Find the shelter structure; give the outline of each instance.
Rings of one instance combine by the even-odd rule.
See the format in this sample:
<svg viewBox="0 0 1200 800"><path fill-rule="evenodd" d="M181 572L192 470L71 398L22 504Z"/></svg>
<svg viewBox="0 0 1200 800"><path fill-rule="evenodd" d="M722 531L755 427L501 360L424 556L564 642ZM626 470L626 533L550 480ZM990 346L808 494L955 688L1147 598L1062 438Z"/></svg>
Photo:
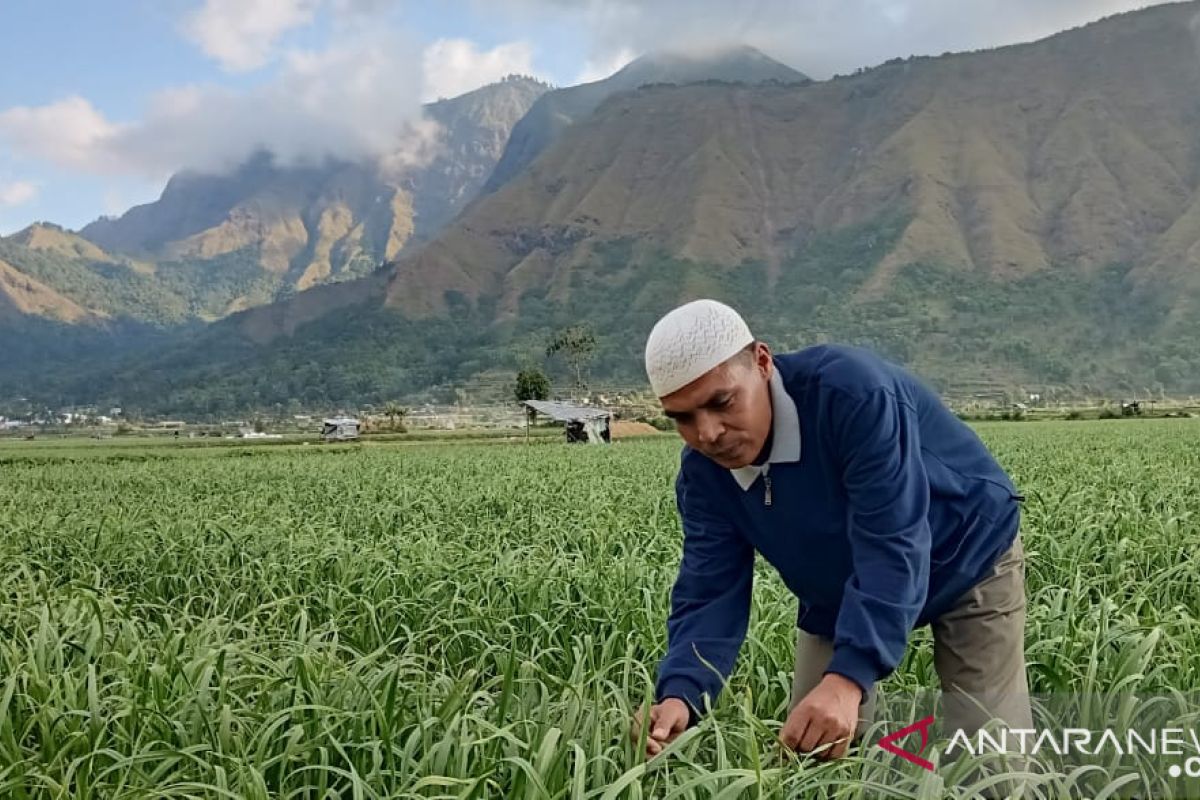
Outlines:
<svg viewBox="0 0 1200 800"><path fill-rule="evenodd" d="M580 406L554 401L527 400L522 402L524 406L565 424L566 439L568 443L586 442L591 443L607 443L611 441L610 431L612 416L611 412L600 408Z"/></svg>
<svg viewBox="0 0 1200 800"><path fill-rule="evenodd" d="M324 419L321 436L324 441L349 441L358 439L360 425L357 419L346 417Z"/></svg>

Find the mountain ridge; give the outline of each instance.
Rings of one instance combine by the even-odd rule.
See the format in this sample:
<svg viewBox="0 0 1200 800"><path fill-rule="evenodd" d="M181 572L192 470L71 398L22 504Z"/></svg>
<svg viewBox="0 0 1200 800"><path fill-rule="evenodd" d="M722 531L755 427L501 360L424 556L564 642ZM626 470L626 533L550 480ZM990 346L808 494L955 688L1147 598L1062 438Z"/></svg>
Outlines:
<svg viewBox="0 0 1200 800"><path fill-rule="evenodd" d="M439 230L478 189L494 164L513 124L548 86L531 78L513 76L461 96L425 105L425 117L439 125L443 136L433 157L419 167L384 167L373 162L332 159L303 165L279 166L269 152L258 152L229 174L218 175L184 172L171 176L159 200L128 210L120 217L99 219L83 227L78 235L108 252L147 262L200 262L236 257L266 272L274 291L302 291L318 284L360 277ZM224 313L272 299L270 294L237 299Z"/></svg>
<svg viewBox="0 0 1200 800"><path fill-rule="evenodd" d="M506 274L516 283L530 270L549 280L556 270L570 270L599 235L645 239L684 259L734 265L751 259L774 263L814 232L856 224L898 206L912 212L913 221L863 289L877 294L903 265L926 262L952 264L998 277L1017 277L1056 265L1089 271L1110 263L1145 260L1152 251L1187 253L1200 238L1194 206L1199 158L1188 131L1200 122L1200 73L1188 20L1196 4L1154 7L1030 44L938 59L920 59L883 66L857 76L794 88L694 86L639 91L614 97L552 147L501 195L484 196L434 243L395 266L387 303L416 317L445 311L444 293L503 293ZM1181 277L1161 256L1134 274L1174 283ZM1106 91L1086 85L1090 77L1104 88L1123 78L1126 86ZM979 99L979 80L988 78L993 96ZM1171 229L1172 237L1159 246L1155 238ZM1107 46L1102 62L1089 53Z"/></svg>
<svg viewBox="0 0 1200 800"><path fill-rule="evenodd" d="M573 121L519 173L471 201L437 236L363 279L323 286L239 313L165 356L114 369L111 386L150 387L182 408L217 407L271 397L333 402L412 396L544 358L544 338L566 324L590 324L597 333L596 377L639 381L637 343L660 313L689 298L712 295L741 307L755 329L781 350L832 339L864 344L919 370L941 388L984 381L1014 385L1200 387L1200 141L1200 62L1192 25L1200 5L1190 1L1118 15L1031 43L949 56L900 59L828 81L650 83L605 96L587 118ZM170 373L169 391L153 373Z"/></svg>
<svg viewBox="0 0 1200 800"><path fill-rule="evenodd" d="M761 83L766 81L787 82L802 82L810 80L804 74L749 46L743 45L716 49L701 56L667 52L651 53L637 58L607 78L583 84L553 90L538 98L526 114L514 127L502 155L483 188L483 195L494 192L522 171L573 124L588 117L605 100L615 94L635 89L644 84L661 83L685 84L718 77L727 82Z"/></svg>

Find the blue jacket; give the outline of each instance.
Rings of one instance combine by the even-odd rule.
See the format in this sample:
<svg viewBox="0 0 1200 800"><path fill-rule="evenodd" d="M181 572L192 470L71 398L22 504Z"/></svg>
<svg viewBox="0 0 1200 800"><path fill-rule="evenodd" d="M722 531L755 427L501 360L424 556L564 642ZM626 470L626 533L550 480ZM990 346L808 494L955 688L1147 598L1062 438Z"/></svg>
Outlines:
<svg viewBox="0 0 1200 800"><path fill-rule="evenodd" d="M788 400L795 404L792 426L799 425L794 454L772 452L766 475L742 476L745 490L734 473L685 446L675 489L684 532L683 557L671 595L667 653L659 667L656 698L679 697L703 713L705 693L713 703L734 665L748 625L755 550L762 554L800 601L799 628L832 639L835 653L827 671L844 675L865 690L898 666L912 630L937 618L988 572L1018 534L1020 494L974 432L946 408L934 391L902 368L858 347L823 345L776 357L772 391L775 442L787 437Z"/></svg>

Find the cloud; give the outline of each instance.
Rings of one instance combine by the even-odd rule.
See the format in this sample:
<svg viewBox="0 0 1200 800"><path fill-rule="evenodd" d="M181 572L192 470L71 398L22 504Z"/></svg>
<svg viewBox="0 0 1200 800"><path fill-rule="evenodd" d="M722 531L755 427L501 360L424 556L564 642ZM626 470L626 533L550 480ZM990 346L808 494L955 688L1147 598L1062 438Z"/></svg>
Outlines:
<svg viewBox="0 0 1200 800"><path fill-rule="evenodd" d="M336 15L346 18L368 18L376 17L397 5L398 0L333 0L332 8Z"/></svg>
<svg viewBox="0 0 1200 800"><path fill-rule="evenodd" d="M246 89L206 84L174 86L152 95L140 119L114 121L84 97L72 96L41 106L0 109L0 144L7 142L13 150L68 169L100 175L127 175L157 180L184 169L217 173L232 169L258 151L269 150L280 164L316 163L328 157L346 160L377 159L387 173L430 160L437 150L439 129L422 115L422 99L461 94L512 73L533 74L533 48L527 42L513 41L485 50L468 39L440 39L425 47L385 19L398 0L208 0L185 21L187 34L227 69L245 70L273 62L264 79ZM312 24L319 13L328 23L329 44L320 50L281 46L281 39L289 30Z"/></svg>
<svg viewBox="0 0 1200 800"><path fill-rule="evenodd" d="M100 174L129 174L158 178L184 168L217 173L232 168L258 150L269 150L283 164L314 162L329 156L342 159L387 158L393 164L413 163L430 157L437 129L422 120L419 97L421 71L411 42L396 34L351 35L322 51L289 51L272 81L243 92L217 86L183 86L160 92L152 100L142 120L126 123L111 122L84 98L72 97L38 108L21 107L0 112L0 139L6 139L15 149L68 168Z"/></svg>
<svg viewBox="0 0 1200 800"><path fill-rule="evenodd" d="M586 61L583 68L575 80L575 84L589 83L607 78L636 58L637 54L631 49L623 47L615 53L605 56L598 60L590 59Z"/></svg>
<svg viewBox="0 0 1200 800"><path fill-rule="evenodd" d="M572 21L584 35L588 51L582 55L592 64L603 65L624 51L639 53L665 49L676 50L702 49L735 43L748 43L818 79L899 57L978 49L1032 40L1112 14L1157 4L1146 0L859 0L757 0L734 6L721 0L510 0L509 11L531 20Z"/></svg>
<svg viewBox="0 0 1200 800"><path fill-rule="evenodd" d="M328 11L335 25L354 25L380 17L395 5L398 0L205 0L204 5L186 17L182 25L182 33L229 72L243 72L255 70L275 59L280 40L290 31L311 25L321 10Z"/></svg>
<svg viewBox="0 0 1200 800"><path fill-rule="evenodd" d="M22 205L34 199L38 193L37 185L29 181L15 181L10 183L0 184L0 207L13 207Z"/></svg>
<svg viewBox="0 0 1200 800"><path fill-rule="evenodd" d="M528 43L519 41L499 45L491 50L481 51L475 42L465 39L439 39L425 48L422 58L424 81L423 97L427 100L457 96L497 80L509 74L533 74L533 48Z"/></svg>
<svg viewBox="0 0 1200 800"><path fill-rule="evenodd" d="M110 189L104 192L102 201L103 214L109 216L115 216L119 215L129 208L131 204L125 200L124 194L120 191L115 189Z"/></svg>
<svg viewBox="0 0 1200 800"><path fill-rule="evenodd" d="M251 88L236 89L214 85L177 86L152 96L140 120L111 120L84 97L70 96L42 106L0 109L0 141L18 152L74 170L107 175L133 175L157 180L183 168L222 172L259 150L271 150L282 163L314 162L328 156L345 159L376 158L394 167L427 160L436 144L436 128L421 118L422 99L457 95L513 72L534 74L532 41L549 50L552 38L569 29L583 37L584 46L569 45L582 81L603 77L619 68L635 54L658 49L688 49L744 41L817 78L902 56L978 48L1031 39L1141 5L1140 0L810 0L758 0L735 7L717 0L512 0L471 6L480 20L496 22L516 14L519 31L541 31L536 39L507 42L487 50L463 38L440 39L426 46L398 30L388 16L397 0L207 0L184 23L189 36L229 69L250 69L269 60L272 66ZM305 51L284 45L286 34L319 18L329 22L327 47Z"/></svg>
<svg viewBox="0 0 1200 800"><path fill-rule="evenodd" d="M202 7L186 18L183 28L186 36L200 47L205 54L219 62L225 70L237 72L257 69L269 61L275 44L284 33L295 28L305 26L312 22L319 4L319 0L207 0Z"/></svg>
<svg viewBox="0 0 1200 800"><path fill-rule="evenodd" d="M0 112L0 136L8 140L14 149L68 168L102 172L102 153L107 143L119 133L119 127L109 122L87 99L75 95L51 104L38 107L16 107Z"/></svg>

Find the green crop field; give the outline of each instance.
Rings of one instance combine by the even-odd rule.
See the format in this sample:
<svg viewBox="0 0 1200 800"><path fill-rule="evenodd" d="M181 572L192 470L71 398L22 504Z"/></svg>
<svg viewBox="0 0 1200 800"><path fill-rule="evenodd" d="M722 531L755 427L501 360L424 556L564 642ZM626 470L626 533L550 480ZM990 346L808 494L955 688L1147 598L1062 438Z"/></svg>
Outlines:
<svg viewBox="0 0 1200 800"><path fill-rule="evenodd" d="M182 448L129 445L42 446L34 441L0 446L0 798L284 797L669 798L954 796L953 775L923 772L870 745L833 765L783 758L773 740L787 709L796 605L767 566L761 567L749 640L716 713L650 764L626 735L632 709L646 700L665 640L664 622L681 542L672 489L679 444L668 438L592 447L553 443ZM1034 692L1076 692L1104 698L1132 685L1150 693L1200 688L1200 420L981 424L980 432L1028 496L1023 526L1028 562L1027 654ZM922 631L887 689L935 687L930 637ZM1095 797L1097 776L1063 773L1039 777L1029 797ZM1154 777L1113 771L1099 781L1111 791L1164 796Z"/></svg>

